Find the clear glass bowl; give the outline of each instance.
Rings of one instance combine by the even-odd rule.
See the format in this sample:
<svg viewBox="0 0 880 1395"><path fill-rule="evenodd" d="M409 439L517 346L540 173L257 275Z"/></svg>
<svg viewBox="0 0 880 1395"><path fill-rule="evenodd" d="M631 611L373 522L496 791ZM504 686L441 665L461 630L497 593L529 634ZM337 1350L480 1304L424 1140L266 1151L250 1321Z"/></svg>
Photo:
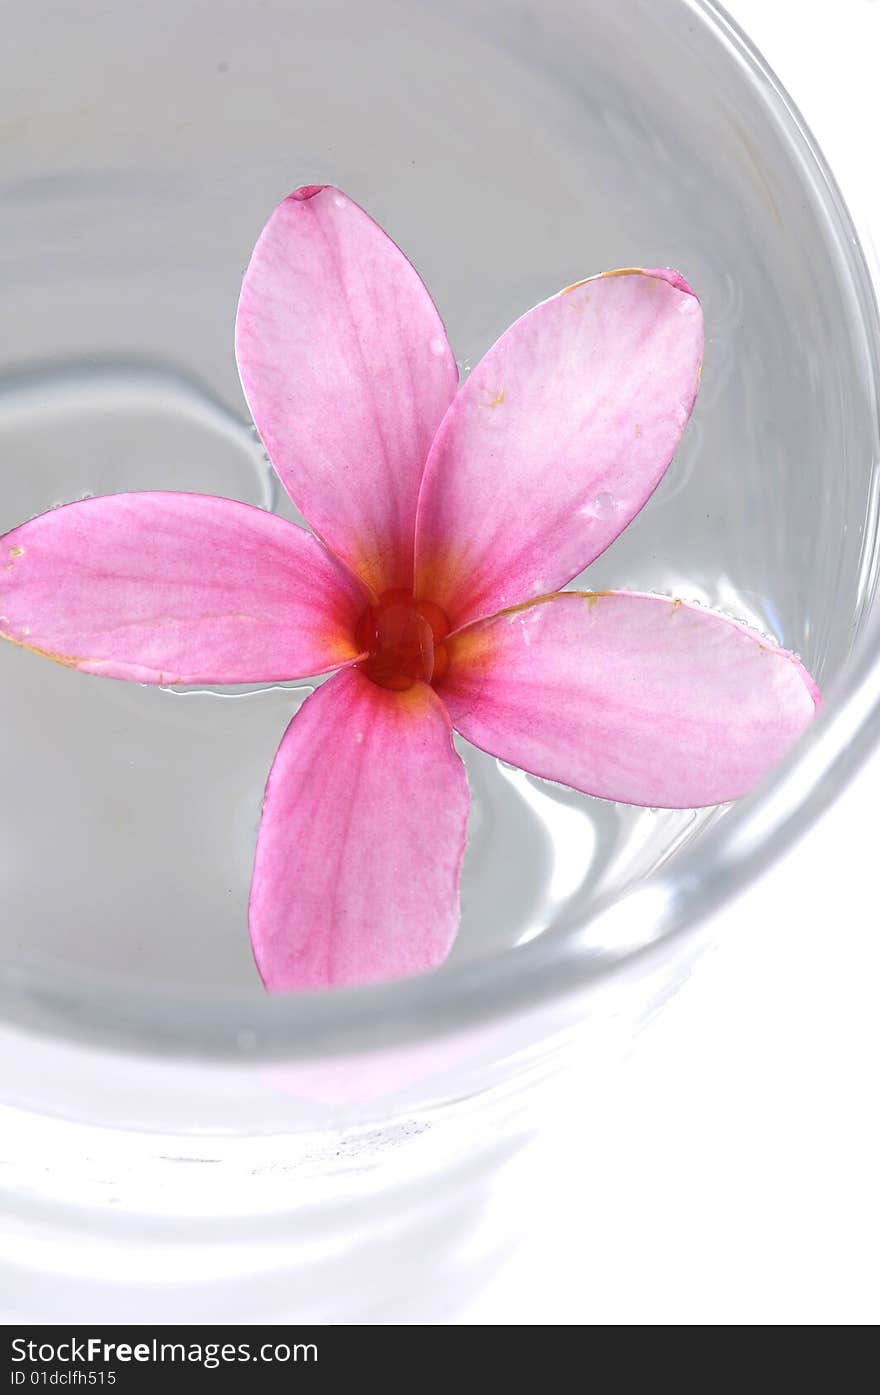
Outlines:
<svg viewBox="0 0 880 1395"><path fill-rule="evenodd" d="M460 1250L489 1172L536 1117L531 1103L571 1031L593 1034L596 1064L682 973L714 908L767 864L833 797L874 740L879 689L876 598L878 319L868 274L840 194L788 97L718 6L693 0L420 0L300 0L237 7L179 0L111 7L85 0L73 11L40 2L21 8L2 61L4 342L0 350L0 532L62 500L128 488L197 488L293 513L279 493L247 418L232 358L232 325L242 270L267 212L292 186L332 180L369 208L414 259L436 297L465 372L512 318L562 285L612 265L677 265L701 294L708 328L699 406L672 469L646 510L589 572L591 587L632 586L696 598L756 624L802 654L828 696L827 711L783 768L737 808L698 814L630 810L581 798L467 752L474 797L459 943L448 966L433 976L380 988L275 1000L263 996L249 958L244 909L262 788L274 748L304 686L240 693L170 692L91 680L1 645L0 827L3 1173L20 1258L6 1264L22 1314L40 1303L65 1316L173 1316L183 1293L194 1311L240 1313L245 1279L258 1316L362 1317L406 1296L424 1244L443 1251L464 1295Z"/></svg>

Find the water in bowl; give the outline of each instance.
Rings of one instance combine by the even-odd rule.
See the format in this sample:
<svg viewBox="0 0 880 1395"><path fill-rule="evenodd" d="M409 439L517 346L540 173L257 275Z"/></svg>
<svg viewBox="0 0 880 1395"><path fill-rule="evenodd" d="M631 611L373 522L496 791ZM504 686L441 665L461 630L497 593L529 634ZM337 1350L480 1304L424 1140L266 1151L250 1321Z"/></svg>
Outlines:
<svg viewBox="0 0 880 1395"><path fill-rule="evenodd" d="M678 265L702 296L707 326L706 364L698 407L668 477L635 523L589 571L590 587L634 587L700 600L754 624L802 654L823 683L844 661L864 597L868 473L855 434L867 387L844 271L811 187L725 47L677 1L562 4L309 3L213 13L167 0L117 16L91 0L39 31L46 51L37 65L11 53L1 90L9 135L2 194L6 332L0 355L0 531L59 502L114 490L168 488L220 493L296 516L276 484L245 412L232 357L232 329L240 276L263 218L292 186L333 180L366 205L410 254L434 292L465 373L509 321L560 286L612 265ZM263 786L276 745L309 685L174 692L91 679L1 645L0 951L8 963L99 972L120 986L261 992L248 947L245 907ZM593 905L673 857L724 811L662 812L600 803L514 770L460 743L474 794L454 964L587 920Z"/></svg>

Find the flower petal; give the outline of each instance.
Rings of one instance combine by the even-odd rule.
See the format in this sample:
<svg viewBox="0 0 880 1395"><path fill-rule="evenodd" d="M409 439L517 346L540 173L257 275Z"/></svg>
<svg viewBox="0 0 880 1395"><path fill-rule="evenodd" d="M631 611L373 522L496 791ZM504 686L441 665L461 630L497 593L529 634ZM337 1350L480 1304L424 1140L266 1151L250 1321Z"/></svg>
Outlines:
<svg viewBox="0 0 880 1395"><path fill-rule="evenodd" d="M700 304L678 273L662 270L610 272L569 288L525 314L501 337L471 373L439 429L426 467L417 521L416 566L418 594L442 606L454 627L567 583L608 546L646 502L669 464L691 411L697 389L703 342Z"/></svg>
<svg viewBox="0 0 880 1395"><path fill-rule="evenodd" d="M418 274L397 247L360 207L331 186L309 186L289 196L274 212L257 243L243 283L236 330L236 350L242 383L256 426L287 491L317 532L380 595L385 589L411 586L414 521L419 487L431 440L457 388L457 367L439 315Z"/></svg>
<svg viewBox="0 0 880 1395"><path fill-rule="evenodd" d="M821 701L816 685L796 657L730 619L680 601L635 593L569 593L546 597L475 624L447 641L449 665L440 693L456 729L477 746L528 771L605 798L640 805L688 808L730 801L748 792L786 752L811 720Z"/></svg>
<svg viewBox="0 0 880 1395"><path fill-rule="evenodd" d="M360 585L315 537L289 522L245 504L209 496L164 492L145 492L95 498L57 508L19 527L0 539L0 635L70 667L108 677L148 683L223 683L279 681L325 671L358 657L353 632L366 600Z"/></svg>
<svg viewBox="0 0 880 1395"><path fill-rule="evenodd" d="M355 668L333 676L308 699L287 728L269 777L255 861L249 913L252 945L266 987L278 991L380 981L435 968L446 957L457 929L459 869L465 846L468 792L463 766L454 749L448 719L433 689L420 682L403 694L380 688Z"/></svg>

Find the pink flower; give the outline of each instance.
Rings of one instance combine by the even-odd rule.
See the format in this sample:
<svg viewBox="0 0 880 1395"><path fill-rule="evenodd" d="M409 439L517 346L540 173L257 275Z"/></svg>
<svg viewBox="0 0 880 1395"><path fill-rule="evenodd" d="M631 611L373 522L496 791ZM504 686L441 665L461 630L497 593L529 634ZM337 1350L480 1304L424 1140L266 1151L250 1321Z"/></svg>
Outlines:
<svg viewBox="0 0 880 1395"><path fill-rule="evenodd" d="M637 804L689 807L731 800L750 790L805 729L821 699L798 658L727 618L675 600L627 592L558 592L614 539L649 499L675 451L697 391L703 343L700 305L687 283L673 271L625 269L578 283L527 312L493 346L460 389L454 357L435 307L413 267L363 210L330 186L297 190L276 209L257 244L245 277L237 321L237 356L247 402L276 470L315 534L242 503L192 494L140 493L92 499L49 512L12 531L0 542L0 625L6 638L86 673L156 684L271 682L339 670L310 696L287 728L268 779L248 913L254 953L267 988L282 990L387 979L432 968L446 957L457 929L459 870L465 845L469 792L452 729L495 756L593 795Z"/></svg>

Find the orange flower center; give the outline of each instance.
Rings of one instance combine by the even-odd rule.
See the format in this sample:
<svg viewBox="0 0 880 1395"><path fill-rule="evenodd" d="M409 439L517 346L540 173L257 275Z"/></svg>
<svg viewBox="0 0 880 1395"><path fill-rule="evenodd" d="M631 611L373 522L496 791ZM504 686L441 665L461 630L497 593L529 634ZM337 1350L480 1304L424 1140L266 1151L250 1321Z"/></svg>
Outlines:
<svg viewBox="0 0 880 1395"><path fill-rule="evenodd" d="M356 642L369 655L358 666L376 685L396 691L405 691L418 681L437 684L445 672L448 660L443 641L449 633L449 623L442 609L430 601L416 601L409 591L394 588L384 593L377 604L367 607L356 626Z"/></svg>

